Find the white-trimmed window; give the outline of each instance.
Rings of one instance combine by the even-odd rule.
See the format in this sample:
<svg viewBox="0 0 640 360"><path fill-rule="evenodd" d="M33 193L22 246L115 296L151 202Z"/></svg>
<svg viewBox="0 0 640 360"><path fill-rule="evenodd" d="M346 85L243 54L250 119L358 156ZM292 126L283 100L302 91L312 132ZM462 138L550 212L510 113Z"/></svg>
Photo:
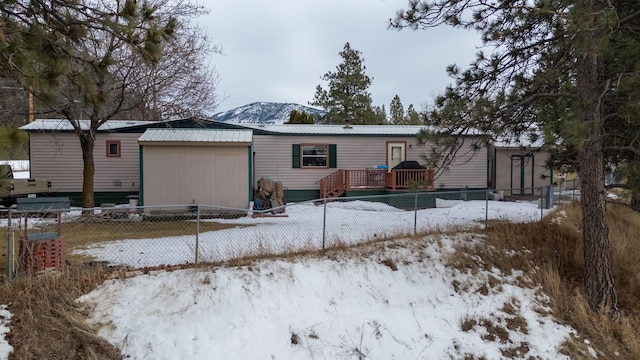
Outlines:
<svg viewBox="0 0 640 360"><path fill-rule="evenodd" d="M106 156L109 157L121 157L121 141L108 140L107 142L106 140Z"/></svg>
<svg viewBox="0 0 640 360"><path fill-rule="evenodd" d="M301 144L301 162L302 168L311 167L328 167L329 144Z"/></svg>
<svg viewBox="0 0 640 360"><path fill-rule="evenodd" d="M314 169L321 168L337 168L337 144L292 144L292 168L299 168Z"/></svg>

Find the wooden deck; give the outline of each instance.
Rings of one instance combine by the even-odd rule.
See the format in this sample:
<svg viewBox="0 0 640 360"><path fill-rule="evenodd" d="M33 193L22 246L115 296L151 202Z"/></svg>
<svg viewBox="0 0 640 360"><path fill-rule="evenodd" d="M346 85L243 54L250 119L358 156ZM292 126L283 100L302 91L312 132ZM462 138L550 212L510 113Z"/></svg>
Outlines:
<svg viewBox="0 0 640 360"><path fill-rule="evenodd" d="M434 171L431 169L401 169L395 170L375 169L353 170L341 169L316 182L320 184L320 198L341 197L346 191L378 189L399 190L413 189L420 190L434 190Z"/></svg>

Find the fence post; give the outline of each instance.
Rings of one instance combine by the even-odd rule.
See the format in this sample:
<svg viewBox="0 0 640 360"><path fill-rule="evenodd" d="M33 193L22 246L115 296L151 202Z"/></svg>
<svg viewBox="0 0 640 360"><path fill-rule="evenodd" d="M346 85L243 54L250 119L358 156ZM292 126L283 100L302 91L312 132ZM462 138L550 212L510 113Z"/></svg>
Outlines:
<svg viewBox="0 0 640 360"><path fill-rule="evenodd" d="M199 243L200 223L200 204L197 204L197 215L196 224L195 245L195 261L194 265L198 265L199 255Z"/></svg>
<svg viewBox="0 0 640 360"><path fill-rule="evenodd" d="M486 189L485 192L485 228L488 228L488 216L489 198L489 189Z"/></svg>
<svg viewBox="0 0 640 360"><path fill-rule="evenodd" d="M418 193L417 191L415 195L414 206L414 232L413 230L414 237L417 233L417 220L418 202Z"/></svg>
<svg viewBox="0 0 640 360"><path fill-rule="evenodd" d="M539 188L540 198L539 202L540 208L540 221L542 221L543 217L543 210L545 207L546 206L544 197L543 196L543 188Z"/></svg>
<svg viewBox="0 0 640 360"><path fill-rule="evenodd" d="M322 249L325 249L326 231L326 222L327 204L327 197L323 198L323 225L322 232L323 230L322 241Z"/></svg>
<svg viewBox="0 0 640 360"><path fill-rule="evenodd" d="M8 235L7 236L8 246L7 251L8 265L7 269L9 282L13 279L13 256L14 250L13 252L12 218L12 211L10 207L8 210L8 218L7 231Z"/></svg>

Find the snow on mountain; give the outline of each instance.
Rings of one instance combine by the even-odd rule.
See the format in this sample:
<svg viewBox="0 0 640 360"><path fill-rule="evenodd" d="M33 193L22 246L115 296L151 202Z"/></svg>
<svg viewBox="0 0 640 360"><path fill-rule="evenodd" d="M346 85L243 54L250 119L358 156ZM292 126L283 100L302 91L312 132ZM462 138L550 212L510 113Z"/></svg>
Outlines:
<svg viewBox="0 0 640 360"><path fill-rule="evenodd" d="M215 114L211 117L211 120L234 123L258 123L272 125L279 125L289 120L290 113L294 110L301 112L306 112L307 114L322 115L324 112L318 109L298 104L290 103L255 102L228 111Z"/></svg>

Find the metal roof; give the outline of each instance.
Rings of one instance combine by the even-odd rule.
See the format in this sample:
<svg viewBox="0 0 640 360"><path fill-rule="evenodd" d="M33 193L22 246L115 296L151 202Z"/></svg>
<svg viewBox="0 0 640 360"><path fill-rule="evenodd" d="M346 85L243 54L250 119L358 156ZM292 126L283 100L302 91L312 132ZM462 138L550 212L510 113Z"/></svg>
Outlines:
<svg viewBox="0 0 640 360"><path fill-rule="evenodd" d="M522 134L518 137L512 136L514 137L504 136L493 143L494 147L499 148L541 148L544 144L545 139L543 133L537 132L535 138L536 139L532 139L531 134Z"/></svg>
<svg viewBox="0 0 640 360"><path fill-rule="evenodd" d="M70 122L66 119L37 119L34 121L19 128L28 131L72 131L74 130ZM109 120L99 127L99 130L106 131L120 129L134 126L152 124L156 122L152 121L129 120ZM82 129L89 130L90 120L78 120Z"/></svg>
<svg viewBox="0 0 640 360"><path fill-rule="evenodd" d="M275 134L283 134L292 135L296 134L305 135L387 135L414 136L422 129L426 129L429 127L423 126L395 125L352 125L348 126L342 125L324 125L302 124L263 125L243 123L241 126Z"/></svg>
<svg viewBox="0 0 640 360"><path fill-rule="evenodd" d="M252 143L253 130L231 130L201 129L147 129L138 140L138 142L180 142L184 143L188 142L195 143Z"/></svg>

